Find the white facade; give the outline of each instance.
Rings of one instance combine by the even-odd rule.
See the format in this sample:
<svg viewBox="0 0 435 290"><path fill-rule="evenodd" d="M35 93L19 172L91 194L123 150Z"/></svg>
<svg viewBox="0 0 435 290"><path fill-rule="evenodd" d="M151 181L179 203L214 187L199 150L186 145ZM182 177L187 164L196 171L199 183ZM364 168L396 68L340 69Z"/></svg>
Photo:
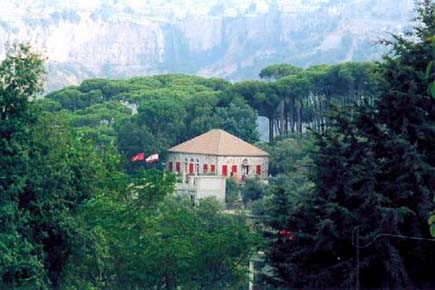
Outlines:
<svg viewBox="0 0 435 290"><path fill-rule="evenodd" d="M167 169L180 175L184 183L187 176L212 175L228 177L235 175L242 181L246 178L254 178L267 179L268 175L268 157L252 156L220 156L199 154L187 153L169 153L167 163Z"/></svg>
<svg viewBox="0 0 435 290"><path fill-rule="evenodd" d="M172 172L178 175L178 183L176 189L178 194L185 194L190 196L195 203L202 198L213 196L224 204L225 201L225 195L226 179L230 177L237 181L242 182L248 178L258 178L264 180L268 178L268 157L252 156L222 156L187 153L177 153L173 152L168 154L167 165L167 169Z"/></svg>
<svg viewBox="0 0 435 290"><path fill-rule="evenodd" d="M187 182L183 183L176 183L176 190L177 194L182 195L190 196L194 203L198 202L200 199L208 197L214 197L222 203L225 203L225 198L226 178L222 176L204 175L200 176L189 176L185 178Z"/></svg>

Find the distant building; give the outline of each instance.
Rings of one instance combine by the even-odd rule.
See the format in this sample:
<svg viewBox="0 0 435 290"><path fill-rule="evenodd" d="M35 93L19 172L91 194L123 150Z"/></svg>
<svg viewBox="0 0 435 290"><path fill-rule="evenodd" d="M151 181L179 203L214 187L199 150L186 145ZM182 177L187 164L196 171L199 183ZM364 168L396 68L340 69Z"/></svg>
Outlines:
<svg viewBox="0 0 435 290"><path fill-rule="evenodd" d="M219 129L215 129L210 131L169 149L167 167L169 171L176 173L179 177L176 190L180 194L187 194L191 197L193 201L209 196L213 196L224 203L225 200L225 189L226 179L230 177L239 182L243 182L248 178L258 178L262 180L266 180L268 176L268 153L248 143L237 137Z"/></svg>

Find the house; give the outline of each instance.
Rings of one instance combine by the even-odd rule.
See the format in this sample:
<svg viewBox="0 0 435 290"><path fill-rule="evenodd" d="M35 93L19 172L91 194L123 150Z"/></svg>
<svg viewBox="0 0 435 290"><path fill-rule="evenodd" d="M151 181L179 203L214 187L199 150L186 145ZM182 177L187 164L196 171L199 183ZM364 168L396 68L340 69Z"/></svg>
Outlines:
<svg viewBox="0 0 435 290"><path fill-rule="evenodd" d="M248 178L257 178L262 180L266 180L268 176L268 153L223 130L218 129L214 129L210 131L169 149L167 164L167 169L172 172L176 173L179 177L176 189L179 194L186 194L190 195L193 201L209 196L213 196L224 203L225 200L225 191L226 179L231 177L239 182L243 182Z"/></svg>

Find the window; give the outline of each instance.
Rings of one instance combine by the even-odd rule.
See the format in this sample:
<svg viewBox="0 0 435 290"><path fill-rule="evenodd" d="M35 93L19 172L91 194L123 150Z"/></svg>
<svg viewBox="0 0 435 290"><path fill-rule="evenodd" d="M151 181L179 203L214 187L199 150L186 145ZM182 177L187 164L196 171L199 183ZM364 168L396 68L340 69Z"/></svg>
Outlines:
<svg viewBox="0 0 435 290"><path fill-rule="evenodd" d="M194 174L194 164L193 163L189 163L189 174Z"/></svg>
<svg viewBox="0 0 435 290"><path fill-rule="evenodd" d="M216 172L216 167L213 163L211 166L211 172L214 173Z"/></svg>
<svg viewBox="0 0 435 290"><path fill-rule="evenodd" d="M176 162L176 172L179 173L180 173L180 162Z"/></svg>
<svg viewBox="0 0 435 290"><path fill-rule="evenodd" d="M256 173L257 175L261 175L262 171L261 165L257 165L256 168Z"/></svg>
<svg viewBox="0 0 435 290"><path fill-rule="evenodd" d="M203 164L203 173L207 173L208 169L208 164Z"/></svg>
<svg viewBox="0 0 435 290"><path fill-rule="evenodd" d="M222 165L222 174L223 176L227 176L228 172L228 168L227 165Z"/></svg>
<svg viewBox="0 0 435 290"><path fill-rule="evenodd" d="M232 165L232 169L231 172L233 173L237 173L237 165Z"/></svg>
<svg viewBox="0 0 435 290"><path fill-rule="evenodd" d="M171 173L173 170L173 162L169 162L168 165L168 169Z"/></svg>

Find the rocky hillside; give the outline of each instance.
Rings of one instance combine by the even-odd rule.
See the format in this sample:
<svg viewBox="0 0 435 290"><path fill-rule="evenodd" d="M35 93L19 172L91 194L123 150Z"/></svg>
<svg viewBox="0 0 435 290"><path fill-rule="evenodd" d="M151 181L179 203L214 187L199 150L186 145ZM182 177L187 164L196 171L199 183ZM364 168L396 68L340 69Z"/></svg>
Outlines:
<svg viewBox="0 0 435 290"><path fill-rule="evenodd" d="M129 0L98 1L16 0L0 0L0 44L0 56L15 41L27 41L40 50L48 57L47 91L77 83L87 77L120 77L175 72L223 77L234 80L256 77L260 69L268 64L285 62L303 66L321 63L334 63L352 60L364 60L377 58L384 50L383 46L376 45L376 41L392 32L405 31L412 16L413 0L215 0L211 1L193 0Z"/></svg>

